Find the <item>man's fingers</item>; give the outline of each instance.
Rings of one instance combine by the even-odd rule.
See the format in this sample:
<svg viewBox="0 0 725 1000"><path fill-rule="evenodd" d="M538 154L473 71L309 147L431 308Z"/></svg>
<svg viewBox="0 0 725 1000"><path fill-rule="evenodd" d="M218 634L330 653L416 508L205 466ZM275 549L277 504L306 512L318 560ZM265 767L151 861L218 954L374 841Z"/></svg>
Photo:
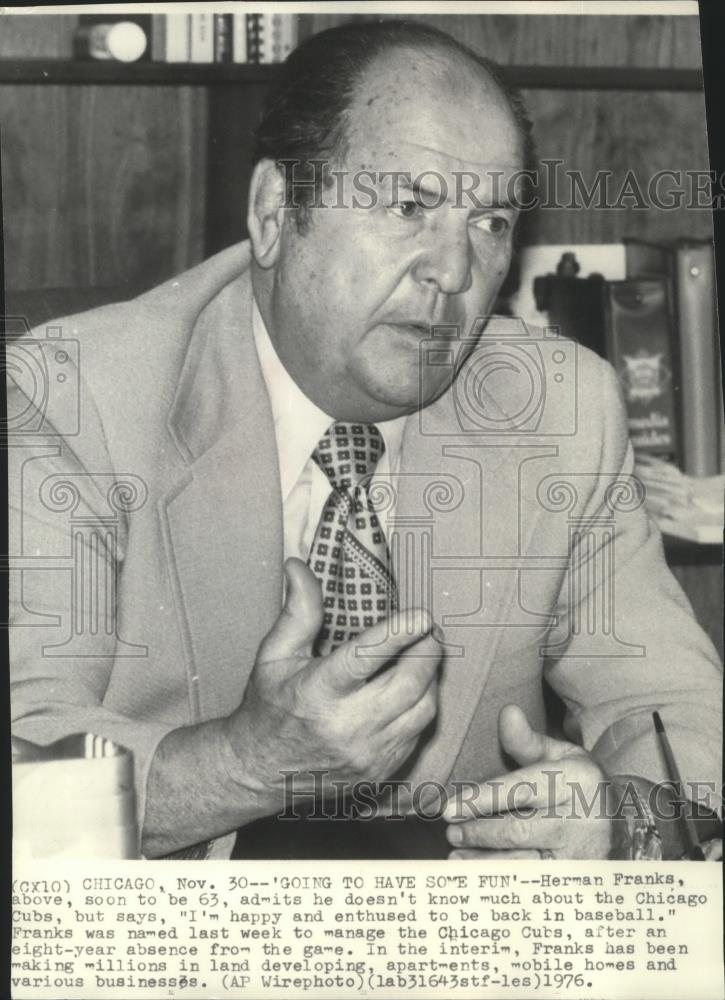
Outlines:
<svg viewBox="0 0 725 1000"><path fill-rule="evenodd" d="M585 777L578 759L573 756L567 759L566 769L557 761L551 761L517 770L481 783L462 783L455 796L450 798L444 816L447 821L454 823L511 812L558 805L569 801L571 797L571 783L577 781L578 776ZM587 759L582 756L581 763L585 764Z"/></svg>
<svg viewBox="0 0 725 1000"><path fill-rule="evenodd" d="M385 732L398 742L403 742L416 737L435 718L438 708L438 680L434 678L429 681L428 685L413 705L394 717Z"/></svg>
<svg viewBox="0 0 725 1000"><path fill-rule="evenodd" d="M321 589L319 582L307 564L297 558L289 558L285 564L286 591L283 607L274 625L260 645L258 657L258 663L287 659L300 655L309 655L312 644L321 626L323 614Z"/></svg>
<svg viewBox="0 0 725 1000"><path fill-rule="evenodd" d="M430 670L434 670L441 657L440 644L430 635L433 624L430 614L420 609L410 609L399 612L371 627L318 662L315 669L318 679L340 694L357 689L385 665L402 656L421 662L426 661Z"/></svg>
<svg viewBox="0 0 725 1000"><path fill-rule="evenodd" d="M562 847L566 844L565 827L566 820L554 818L542 812L534 812L527 817L509 815L470 821L450 826L447 831L447 839L455 850L468 849L502 850L507 851L516 849L531 850L545 849L554 850Z"/></svg>
<svg viewBox="0 0 725 1000"><path fill-rule="evenodd" d="M420 701L429 689L432 683L437 683L438 670L441 654L440 646L434 634L430 633L402 652L393 664L365 685L364 692L374 701L381 720L385 724L392 723Z"/></svg>
<svg viewBox="0 0 725 1000"><path fill-rule="evenodd" d="M503 749L521 765L531 764L543 759L548 748L546 737L532 728L524 712L517 705L507 705L500 712L498 723L499 740Z"/></svg>

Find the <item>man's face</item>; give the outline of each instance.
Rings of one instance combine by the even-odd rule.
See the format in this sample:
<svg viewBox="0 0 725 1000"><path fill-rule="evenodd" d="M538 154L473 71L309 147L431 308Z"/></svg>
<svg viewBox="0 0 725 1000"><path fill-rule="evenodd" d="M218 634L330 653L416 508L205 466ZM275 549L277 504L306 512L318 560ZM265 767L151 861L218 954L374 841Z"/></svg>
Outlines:
<svg viewBox="0 0 725 1000"><path fill-rule="evenodd" d="M327 208L311 208L309 228L298 234L291 212L285 216L267 314L271 337L285 366L309 398L336 419L376 422L407 414L436 398L450 384L451 370L437 367L426 372L421 390L421 342L431 335L431 325L456 326L462 336L469 336L477 317L488 314L509 266L516 213L512 206L493 204L493 199L505 199L508 181L522 166L522 141L509 107L494 85L466 66L452 66L450 57L399 50L377 59L362 79L350 112L346 161L333 186L322 194Z"/></svg>

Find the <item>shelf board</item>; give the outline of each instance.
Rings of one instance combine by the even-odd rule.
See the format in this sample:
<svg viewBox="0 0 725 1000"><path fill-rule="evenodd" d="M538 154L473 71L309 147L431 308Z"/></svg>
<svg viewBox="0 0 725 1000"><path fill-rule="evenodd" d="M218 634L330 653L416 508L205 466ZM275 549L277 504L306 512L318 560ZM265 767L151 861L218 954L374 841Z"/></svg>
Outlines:
<svg viewBox="0 0 725 1000"><path fill-rule="evenodd" d="M0 59L0 83L81 85L85 84L148 85L183 85L218 86L249 83L266 83L272 80L277 70L276 65L238 64L175 64L144 62L129 64L110 62L50 58L46 59ZM701 70L690 69L563 66L507 66L502 68L508 80L515 86L524 89L699 91L704 87Z"/></svg>
<svg viewBox="0 0 725 1000"><path fill-rule="evenodd" d="M277 67L273 65L247 64L207 64L139 62L128 64L111 61L49 59L0 59L0 83L22 84L101 85L220 85L271 82Z"/></svg>

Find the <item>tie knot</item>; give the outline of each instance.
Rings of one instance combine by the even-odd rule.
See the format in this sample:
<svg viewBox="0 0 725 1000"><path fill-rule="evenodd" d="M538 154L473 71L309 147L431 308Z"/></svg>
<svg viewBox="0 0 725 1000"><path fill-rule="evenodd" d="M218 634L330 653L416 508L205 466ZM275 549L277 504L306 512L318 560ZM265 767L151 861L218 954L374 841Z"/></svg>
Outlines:
<svg viewBox="0 0 725 1000"><path fill-rule="evenodd" d="M319 442L312 455L313 459L338 491L354 489L360 481L374 472L385 450L384 440L378 429L372 424L355 424L336 422L327 431Z"/></svg>

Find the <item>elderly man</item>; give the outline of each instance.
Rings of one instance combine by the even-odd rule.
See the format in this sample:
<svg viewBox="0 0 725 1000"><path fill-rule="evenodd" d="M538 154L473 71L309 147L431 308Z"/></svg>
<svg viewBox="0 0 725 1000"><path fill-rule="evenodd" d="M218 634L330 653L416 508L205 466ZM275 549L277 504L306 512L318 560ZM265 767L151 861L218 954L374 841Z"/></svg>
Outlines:
<svg viewBox="0 0 725 1000"><path fill-rule="evenodd" d="M309 811L334 789L349 803L359 782L368 783L368 804L384 802L382 781L397 789L397 812L421 811L420 787L449 789L445 819L450 856L605 857L613 846L611 819L592 805L604 778L633 779L639 791L668 778L652 726L652 708L664 717L685 779L717 781L720 680L717 658L664 564L661 541L640 504L615 377L608 365L584 350L533 337L510 320L487 319L511 259L518 177L526 163L528 132L522 109L488 64L443 34L420 25L391 22L343 27L312 38L292 54L270 96L258 132L248 220L250 239L137 299L63 320L64 335L81 341L80 430L23 466L21 530L24 550L52 557L67 549L68 517L47 501L49 477L74 484L74 519L102 519L109 481L143 483L141 499L125 504L116 535L96 536L94 559L116 586L109 628L97 628L82 658L58 640L80 613L64 572L24 573L12 639L17 734L44 744L74 731L96 731L133 749L144 856L229 857L266 856L296 856L299 844L317 843L320 856L386 855L395 820L317 821ZM542 372L535 420L516 397L504 362L476 383L476 365L519 352ZM567 741L548 734L544 686L560 695ZM649 815L641 822L672 856L680 853L673 838ZM47 402L46 426L62 426L65 398L56 393ZM297 822L274 819L290 802L290 789L306 815ZM22 608L50 616L36 628L23 628Z"/></svg>

